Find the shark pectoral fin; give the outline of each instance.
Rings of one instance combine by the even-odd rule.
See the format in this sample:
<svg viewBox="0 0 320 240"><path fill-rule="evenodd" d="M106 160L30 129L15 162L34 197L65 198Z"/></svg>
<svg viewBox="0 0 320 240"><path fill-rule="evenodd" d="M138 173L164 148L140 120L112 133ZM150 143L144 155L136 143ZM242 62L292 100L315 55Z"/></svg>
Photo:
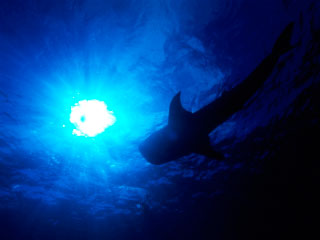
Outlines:
<svg viewBox="0 0 320 240"><path fill-rule="evenodd" d="M182 122L184 122L188 121L188 119L192 118L192 113L184 109L181 103L181 99L180 98L181 92L178 92L173 98L170 104L169 113L168 125L173 126L177 126L181 125Z"/></svg>
<svg viewBox="0 0 320 240"><path fill-rule="evenodd" d="M209 138L201 144L200 144L195 148L194 152L205 156L209 158L212 158L218 160L224 160L225 158L223 154L214 150L210 144Z"/></svg>

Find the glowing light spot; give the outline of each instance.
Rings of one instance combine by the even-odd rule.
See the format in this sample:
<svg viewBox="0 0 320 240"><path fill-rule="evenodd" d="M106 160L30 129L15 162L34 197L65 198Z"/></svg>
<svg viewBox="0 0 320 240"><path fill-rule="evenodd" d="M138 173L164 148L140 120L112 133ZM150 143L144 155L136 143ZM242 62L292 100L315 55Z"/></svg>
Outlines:
<svg viewBox="0 0 320 240"><path fill-rule="evenodd" d="M116 120L115 116L114 116L112 111L107 110L107 105L103 101L93 100L83 100L78 102L78 103L71 107L70 122L74 124L76 128L72 131L74 135L82 136L93 137L103 132L107 128L114 124Z"/></svg>

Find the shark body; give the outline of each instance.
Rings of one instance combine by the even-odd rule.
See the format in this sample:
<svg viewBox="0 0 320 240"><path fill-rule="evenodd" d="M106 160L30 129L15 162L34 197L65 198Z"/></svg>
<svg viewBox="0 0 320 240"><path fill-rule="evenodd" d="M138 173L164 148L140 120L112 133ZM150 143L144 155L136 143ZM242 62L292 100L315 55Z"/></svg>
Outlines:
<svg viewBox="0 0 320 240"><path fill-rule="evenodd" d="M201 154L211 158L220 160L225 159L223 155L212 148L210 144L209 134L216 128L231 117L235 113L240 110L245 104L265 82L271 74L280 56L293 48L290 44L290 41L293 29L293 23L289 23L278 38L271 52L255 69L246 79L229 91L223 92L221 96L214 101L197 111L192 113L184 109L181 103L180 96L180 92L174 96L170 104L168 122L167 126L155 132L139 145L139 149L144 158L149 162L157 165L169 162L190 154L195 153Z"/></svg>

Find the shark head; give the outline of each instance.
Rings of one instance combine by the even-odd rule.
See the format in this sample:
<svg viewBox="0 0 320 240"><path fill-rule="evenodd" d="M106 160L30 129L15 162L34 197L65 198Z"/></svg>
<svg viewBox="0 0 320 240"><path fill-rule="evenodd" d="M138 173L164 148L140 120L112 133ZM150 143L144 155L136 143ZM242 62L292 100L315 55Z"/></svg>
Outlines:
<svg viewBox="0 0 320 240"><path fill-rule="evenodd" d="M202 121L199 122L195 115L183 108L180 99L180 92L173 97L170 105L168 123L166 126L150 135L147 139L140 144L139 149L144 158L150 163L159 165L188 155L192 153L196 153L204 155L211 158L223 159L223 155L212 149L207 132L202 132Z"/></svg>
<svg viewBox="0 0 320 240"><path fill-rule="evenodd" d="M160 164L174 160L192 152L185 146L189 144L185 135L189 133L188 129L191 122L192 117L192 113L185 110L182 106L180 98L180 92L175 95L170 104L169 112L168 125L158 131L155 132L144 141L139 147L141 154L151 163L156 164Z"/></svg>
<svg viewBox="0 0 320 240"><path fill-rule="evenodd" d="M147 138L144 142L140 144L139 149L144 158L150 163L159 165L179 158L187 154L186 153L185 149L181 147L181 137L172 129L168 126L167 126L155 132Z"/></svg>

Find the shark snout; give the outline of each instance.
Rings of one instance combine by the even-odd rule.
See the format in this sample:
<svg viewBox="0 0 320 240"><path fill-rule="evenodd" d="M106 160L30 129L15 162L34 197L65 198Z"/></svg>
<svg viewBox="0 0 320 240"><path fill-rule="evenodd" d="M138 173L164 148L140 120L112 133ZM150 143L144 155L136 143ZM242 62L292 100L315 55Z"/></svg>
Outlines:
<svg viewBox="0 0 320 240"><path fill-rule="evenodd" d="M153 164L161 164L172 160L176 158L177 158L177 153L175 146L176 146L176 142L179 141L179 137L177 133L174 132L167 128L165 128L160 131L156 132L150 136L144 141L139 145L139 148L140 152L145 159L149 162Z"/></svg>

